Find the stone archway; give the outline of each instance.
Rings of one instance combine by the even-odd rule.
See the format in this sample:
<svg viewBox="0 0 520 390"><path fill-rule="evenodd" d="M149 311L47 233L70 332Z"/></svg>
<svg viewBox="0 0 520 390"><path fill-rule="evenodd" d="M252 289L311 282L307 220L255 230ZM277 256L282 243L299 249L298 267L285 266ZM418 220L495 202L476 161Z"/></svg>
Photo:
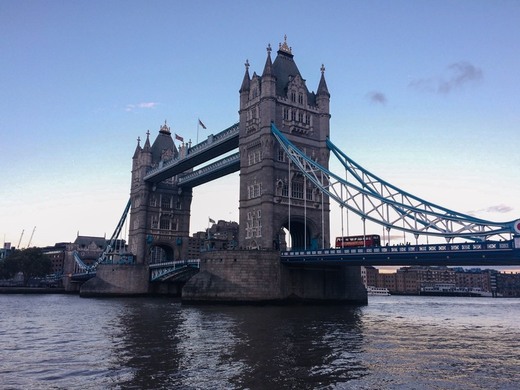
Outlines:
<svg viewBox="0 0 520 390"><path fill-rule="evenodd" d="M318 249L320 246L320 235L315 225L312 221L304 220L300 218L294 218L296 219L291 219L289 228L289 220L285 221L281 228L280 228L278 241L280 245L280 249L283 250L284 246L287 250L305 250Z"/></svg>
<svg viewBox="0 0 520 390"><path fill-rule="evenodd" d="M175 260L174 250L170 245L158 243L156 243L150 247L149 252L149 264L154 264L167 262Z"/></svg>

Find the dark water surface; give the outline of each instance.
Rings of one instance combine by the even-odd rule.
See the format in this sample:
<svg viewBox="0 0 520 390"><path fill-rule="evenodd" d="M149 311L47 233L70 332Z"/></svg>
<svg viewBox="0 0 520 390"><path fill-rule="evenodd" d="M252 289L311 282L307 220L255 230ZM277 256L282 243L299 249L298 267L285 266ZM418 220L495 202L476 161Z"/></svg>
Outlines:
<svg viewBox="0 0 520 390"><path fill-rule="evenodd" d="M369 297L369 306L305 306L287 307L265 306L183 306L177 301L162 298L88 299L65 295L0 295L0 389L355 389L520 389L520 299L409 297Z"/></svg>

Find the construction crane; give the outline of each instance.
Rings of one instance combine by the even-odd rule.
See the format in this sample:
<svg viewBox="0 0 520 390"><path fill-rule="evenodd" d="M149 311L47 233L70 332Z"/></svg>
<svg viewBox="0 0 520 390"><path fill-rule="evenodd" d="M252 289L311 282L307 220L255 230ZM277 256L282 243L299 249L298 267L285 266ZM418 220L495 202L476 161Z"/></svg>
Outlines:
<svg viewBox="0 0 520 390"><path fill-rule="evenodd" d="M23 229L20 236L17 247L15 248L18 249L20 248L21 241L23 237L24 233L24 229Z"/></svg>
<svg viewBox="0 0 520 390"><path fill-rule="evenodd" d="M31 243L33 238L36 227L35 225L34 227L30 237L27 247L28 248L30 248Z"/></svg>

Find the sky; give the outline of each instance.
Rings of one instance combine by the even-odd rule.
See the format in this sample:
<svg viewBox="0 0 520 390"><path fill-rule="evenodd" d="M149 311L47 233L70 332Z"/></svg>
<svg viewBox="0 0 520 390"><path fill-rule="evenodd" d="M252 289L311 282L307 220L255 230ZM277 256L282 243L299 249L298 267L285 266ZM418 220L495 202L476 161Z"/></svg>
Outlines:
<svg viewBox="0 0 520 390"><path fill-rule="evenodd" d="M229 1L153 1L0 0L0 234L5 242L22 247L35 246L74 241L77 235L111 236L129 197L131 161L139 137L144 140L149 129L153 141L165 119L173 132L194 142L223 130L238 121L239 90L248 60L251 72L262 73L269 43L275 50L285 37L309 90L317 91L322 63L331 99L331 141L363 167L406 191L444 207L492 221L510 221L520 218L520 46L520 2L507 0L409 1ZM193 189L191 233L208 228L208 218L238 221L238 173ZM339 214L334 206L331 218L331 236L340 235ZM199 117L208 129L196 129ZM215 194L220 195L215 209Z"/></svg>

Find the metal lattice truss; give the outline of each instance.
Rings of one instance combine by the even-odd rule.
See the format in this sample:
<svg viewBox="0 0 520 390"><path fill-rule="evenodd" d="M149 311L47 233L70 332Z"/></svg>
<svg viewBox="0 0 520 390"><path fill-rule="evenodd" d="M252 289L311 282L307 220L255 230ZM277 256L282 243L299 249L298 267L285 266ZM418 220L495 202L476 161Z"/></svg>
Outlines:
<svg viewBox="0 0 520 390"><path fill-rule="evenodd" d="M485 240L495 236L500 239L510 239L512 234L519 234L520 220L502 223L488 221L447 209L421 199L402 190L379 178L360 166L348 157L331 142L327 139L327 146L335 157L339 160L346 170L345 176L349 181L331 172L307 156L293 144L272 123L272 132L298 170L316 185L318 189L340 205L360 216L363 221L368 220L384 226L386 230L395 229L413 234L416 238L422 235L445 237L448 241L454 238L461 238L471 240Z"/></svg>
<svg viewBox="0 0 520 390"><path fill-rule="evenodd" d="M77 252L78 251L74 251L73 256L76 263L81 270L85 270L87 272L94 272L97 268L98 264L105 262L108 256L108 255L112 253L115 247L117 239L119 236L123 227L131 207L131 199L129 199L126 205L122 215L114 231L108 244L102 253L99 257L93 264L89 266L84 263Z"/></svg>

